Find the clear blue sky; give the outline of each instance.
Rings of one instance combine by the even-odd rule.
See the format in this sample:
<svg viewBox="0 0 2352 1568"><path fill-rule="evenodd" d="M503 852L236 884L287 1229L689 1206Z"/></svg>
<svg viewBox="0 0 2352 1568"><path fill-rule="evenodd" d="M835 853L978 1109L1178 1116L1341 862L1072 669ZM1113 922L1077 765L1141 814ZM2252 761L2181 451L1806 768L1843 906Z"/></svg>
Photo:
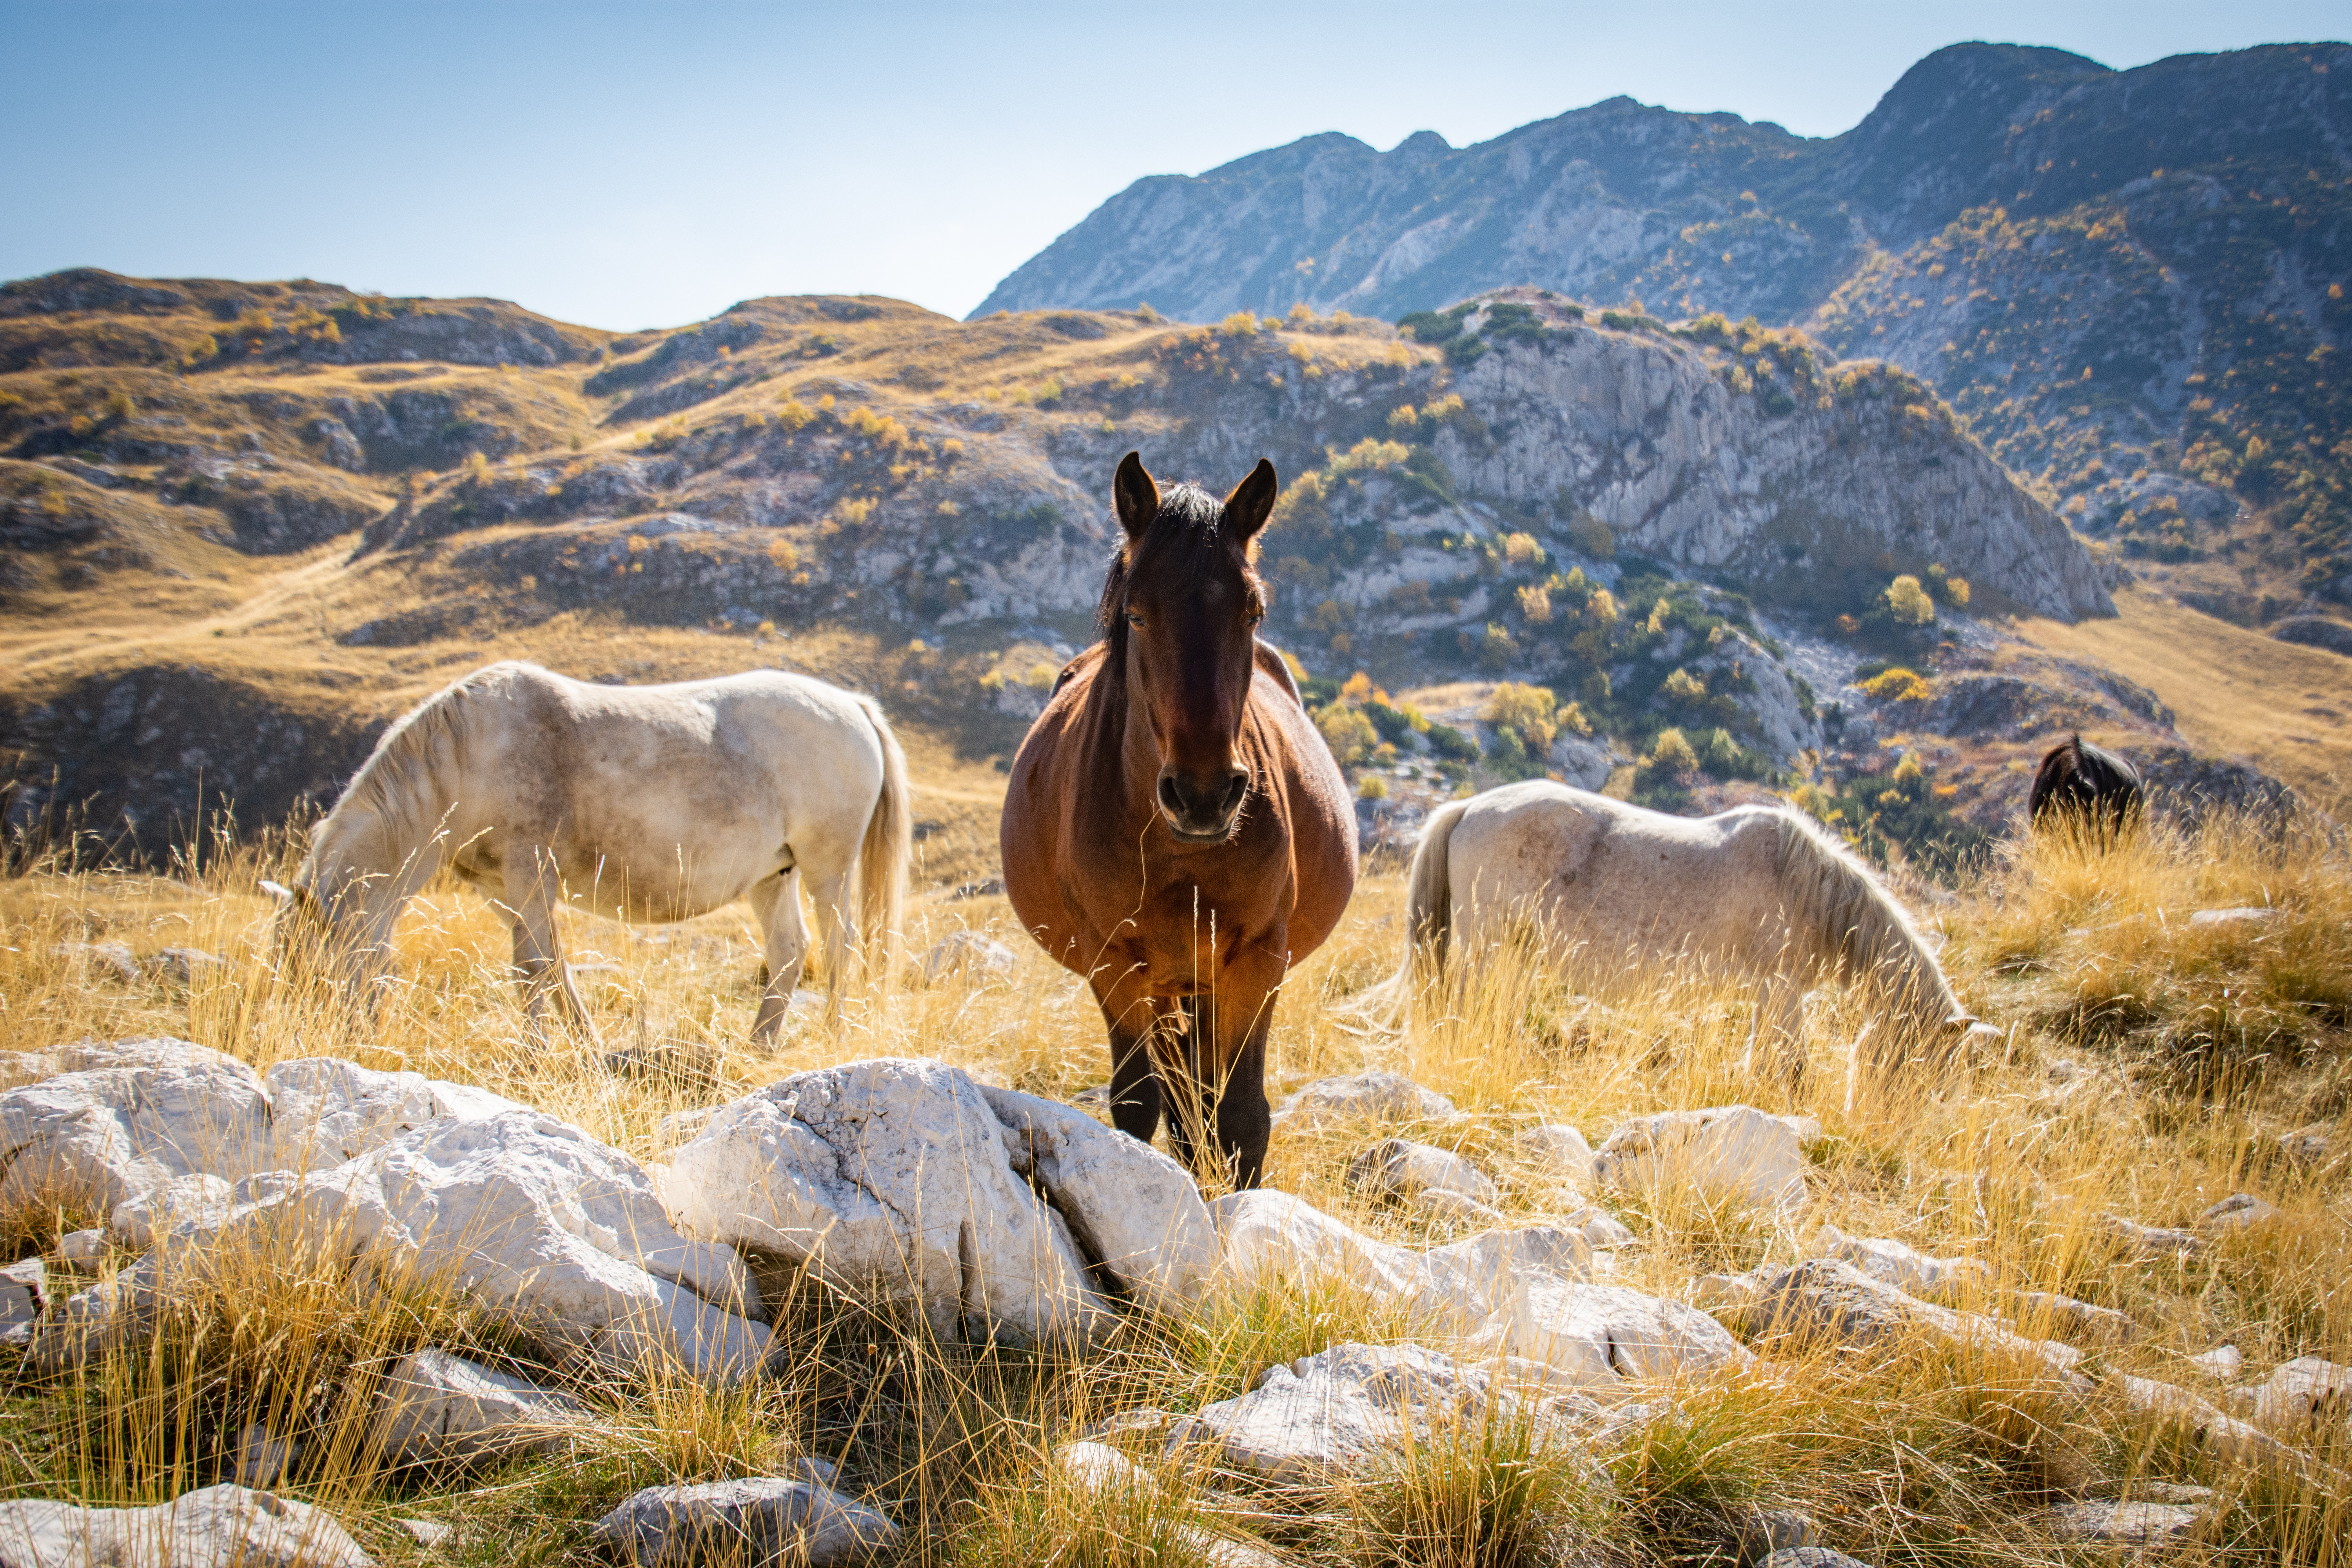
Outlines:
<svg viewBox="0 0 2352 1568"><path fill-rule="evenodd" d="M881 292L961 316L1003 275L1137 176L1193 171L1316 132L1340 130L1383 148L1424 127L1460 145L1617 94L1691 110L1729 110L1818 136L1850 129L1909 65L1939 46L1974 38L2060 46L2122 68L2177 53L2352 37L2352 2L2028 4L1643 4L1029 5L416 3L308 0L300 5L0 0L0 144L8 150L0 213L0 279L87 264L146 276L310 277L394 293L504 296L556 317L619 329L688 322L756 294Z"/></svg>

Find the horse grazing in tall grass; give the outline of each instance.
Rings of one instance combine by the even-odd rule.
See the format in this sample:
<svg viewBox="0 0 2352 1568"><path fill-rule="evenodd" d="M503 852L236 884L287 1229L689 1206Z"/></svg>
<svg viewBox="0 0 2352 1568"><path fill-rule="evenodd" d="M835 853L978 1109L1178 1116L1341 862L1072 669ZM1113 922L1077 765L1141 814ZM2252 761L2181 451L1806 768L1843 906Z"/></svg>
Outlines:
<svg viewBox="0 0 2352 1568"><path fill-rule="evenodd" d="M1174 1152L1194 1168L1211 1137L1233 1180L1247 1187L1260 1181L1269 1126L1263 1063L1277 992L1290 966L1325 942L1346 908L1356 877L1356 826L1343 775L1305 712L1281 656L1255 637L1265 599L1252 560L1278 489L1272 464L1262 460L1223 502L1188 484L1161 491L1133 452L1114 476L1114 508L1124 532L1100 598L1101 640L1074 661L1015 757L1000 831L1005 888L1015 912L1049 953L1089 982L1109 1029L1114 1124L1149 1142L1166 1109Z"/></svg>
<svg viewBox="0 0 2352 1568"><path fill-rule="evenodd" d="M364 984L385 968L392 929L404 905L444 866L495 900L512 924L514 965L535 1019L551 1001L572 1023L589 1025L561 952L553 912L561 902L634 921L681 921L742 898L764 931L768 981L752 1031L757 1039L775 1034L803 970L807 940L798 897L804 878L816 902L833 1008L837 1010L852 950L885 970L899 922L912 834L905 758L894 732L873 701L805 677L766 669L706 680L632 688L584 683L511 660L475 670L421 704L389 729L312 837L310 853L282 899L278 942L326 947Z"/></svg>
<svg viewBox="0 0 2352 1568"><path fill-rule="evenodd" d="M2068 822L2105 841L2112 841L2138 818L2144 805L2142 780L2137 769L2122 756L2086 742L2076 733L2044 755L2034 776L2029 796L2029 824L2037 830Z"/></svg>
<svg viewBox="0 0 2352 1568"><path fill-rule="evenodd" d="M1671 816L1544 780L1510 784L1444 806L1429 817L1410 868L1405 957L1398 973L1367 999L1402 1007L1417 981L1441 973L1451 951L1467 959L1526 931L1551 958L1618 989L1682 966L1751 983L1758 999L1748 1065L1756 1066L1759 1046L1778 1053L1780 1075L1792 1086L1801 1079L1801 996L1811 984L1839 974L1871 984L1932 1045L1956 1044L1974 1026L1907 913L1860 861L1801 814L1783 808L1745 805L1699 819Z"/></svg>

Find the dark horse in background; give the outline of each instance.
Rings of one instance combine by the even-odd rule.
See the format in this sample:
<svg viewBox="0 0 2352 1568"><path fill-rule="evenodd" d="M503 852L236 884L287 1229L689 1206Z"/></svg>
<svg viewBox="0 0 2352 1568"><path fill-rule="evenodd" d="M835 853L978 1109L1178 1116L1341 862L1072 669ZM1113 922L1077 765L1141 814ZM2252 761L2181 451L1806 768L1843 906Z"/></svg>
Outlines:
<svg viewBox="0 0 2352 1568"><path fill-rule="evenodd" d="M1270 1126L1263 1069L1276 994L1289 968L1326 941L1349 901L1357 871L1356 822L1343 775L1304 710L1281 656L1255 637L1265 598L1252 562L1278 488L1274 468L1263 459L1223 501L1189 484L1161 491L1133 452L1114 476L1115 510L1125 533L1099 602L1100 640L1069 665L1013 761L1001 829L1004 885L1014 911L1051 955L1089 982L1109 1028L1114 1124L1149 1142L1166 1110L1175 1156L1197 1172L1211 1135L1228 1177L1242 1187L1260 1182Z"/></svg>
<svg viewBox="0 0 2352 1568"><path fill-rule="evenodd" d="M2143 785L2137 770L2123 757L2085 742L2077 733L2045 754L2034 778L2029 798L2029 822L2036 830L2072 821L2104 838L2114 838L2138 816L2143 805Z"/></svg>

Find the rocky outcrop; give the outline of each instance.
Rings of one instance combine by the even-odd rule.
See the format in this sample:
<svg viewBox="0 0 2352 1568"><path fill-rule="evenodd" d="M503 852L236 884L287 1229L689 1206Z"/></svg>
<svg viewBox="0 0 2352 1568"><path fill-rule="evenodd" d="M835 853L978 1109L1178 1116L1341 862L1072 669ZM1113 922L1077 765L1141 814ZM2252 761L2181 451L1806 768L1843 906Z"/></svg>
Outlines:
<svg viewBox="0 0 2352 1568"><path fill-rule="evenodd" d="M32 1568L73 1564L125 1568L373 1568L373 1561L326 1511L297 1500L225 1483L188 1492L166 1503L146 1508L85 1508L59 1501L23 1500L0 1502L0 1562Z"/></svg>

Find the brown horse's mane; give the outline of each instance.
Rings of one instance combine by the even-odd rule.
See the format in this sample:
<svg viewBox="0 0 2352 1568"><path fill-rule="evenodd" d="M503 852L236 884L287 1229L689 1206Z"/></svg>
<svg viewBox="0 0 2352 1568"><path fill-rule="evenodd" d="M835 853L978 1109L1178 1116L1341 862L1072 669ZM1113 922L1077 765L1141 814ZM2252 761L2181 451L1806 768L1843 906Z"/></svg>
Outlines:
<svg viewBox="0 0 2352 1568"><path fill-rule="evenodd" d="M1126 599L1130 582L1147 573L1166 574L1185 588L1206 580L1222 562L1223 503L1208 491L1190 483L1175 483L1161 491L1159 510L1140 540L1123 541L1113 553L1098 605L1097 625L1104 639L1109 672L1125 671L1127 642ZM1244 586L1254 607L1263 603L1263 584L1245 549L1241 562Z"/></svg>

